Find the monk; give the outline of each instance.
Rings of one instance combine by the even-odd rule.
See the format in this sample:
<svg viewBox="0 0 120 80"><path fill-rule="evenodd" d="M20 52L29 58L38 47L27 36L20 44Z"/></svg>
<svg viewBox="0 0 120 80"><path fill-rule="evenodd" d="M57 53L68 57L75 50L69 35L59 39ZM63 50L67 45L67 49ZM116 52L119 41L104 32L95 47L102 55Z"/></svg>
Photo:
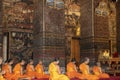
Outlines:
<svg viewBox="0 0 120 80"><path fill-rule="evenodd" d="M30 77L31 77L31 79L35 78L35 71L33 63L34 63L34 62L31 58L30 60L26 67L26 75Z"/></svg>
<svg viewBox="0 0 120 80"><path fill-rule="evenodd" d="M0 78L0 80L6 80L3 76L3 75L5 72L6 71L2 71L1 68L0 66ZM3 59L2 58L1 56L0 59L0 65L1 67Z"/></svg>
<svg viewBox="0 0 120 80"><path fill-rule="evenodd" d="M6 80L11 80L13 76L12 72L12 68L13 60L11 59L9 59L4 65L2 68L3 71L5 71L4 78L8 79Z"/></svg>
<svg viewBox="0 0 120 80"><path fill-rule="evenodd" d="M5 66L8 64L8 60L6 60L2 65L2 71L4 67Z"/></svg>
<svg viewBox="0 0 120 80"><path fill-rule="evenodd" d="M95 64L97 65L93 67L93 73L100 78L108 78L111 77L107 74L102 72L101 66L100 62L98 62Z"/></svg>
<svg viewBox="0 0 120 80"><path fill-rule="evenodd" d="M40 59L39 61L35 68L36 73L36 77L37 79L44 78L49 78L49 75L45 74L42 62Z"/></svg>
<svg viewBox="0 0 120 80"><path fill-rule="evenodd" d="M17 63L13 69L13 75L14 75L12 79L13 80L26 79L30 80L30 77L27 76L23 74L23 65L25 64L25 60L22 60L18 63Z"/></svg>
<svg viewBox="0 0 120 80"><path fill-rule="evenodd" d="M71 80L65 75L61 74L61 72L60 68L58 64L59 64L59 59L56 58L51 64L50 62L49 69L50 76L49 80Z"/></svg>
<svg viewBox="0 0 120 80"><path fill-rule="evenodd" d="M91 74L89 68L88 64L89 62L89 58L87 56L82 64L81 63L79 67L82 73L82 74L84 77L85 78L88 80L98 80L99 79L98 76L94 75Z"/></svg>
<svg viewBox="0 0 120 80"><path fill-rule="evenodd" d="M74 59L72 59L71 62L70 61L67 65L67 76L70 78L74 78L85 79L81 76L83 75L79 73L78 72L76 65L75 66L76 60Z"/></svg>

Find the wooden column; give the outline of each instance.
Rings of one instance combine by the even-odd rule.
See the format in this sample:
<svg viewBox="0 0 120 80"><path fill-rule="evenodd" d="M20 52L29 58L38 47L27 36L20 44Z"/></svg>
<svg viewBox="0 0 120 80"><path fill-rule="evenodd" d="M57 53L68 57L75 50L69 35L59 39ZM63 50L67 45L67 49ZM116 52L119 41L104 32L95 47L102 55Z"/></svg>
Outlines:
<svg viewBox="0 0 120 80"><path fill-rule="evenodd" d="M34 59L36 60L41 59L45 65L45 66L49 66L48 65L55 57L59 57L61 61L62 62L60 62L62 66L65 66L65 35L64 18L64 10L60 9L52 8L50 8L46 5L45 0L36 0L35 4L35 8L34 25L35 26L34 33Z"/></svg>

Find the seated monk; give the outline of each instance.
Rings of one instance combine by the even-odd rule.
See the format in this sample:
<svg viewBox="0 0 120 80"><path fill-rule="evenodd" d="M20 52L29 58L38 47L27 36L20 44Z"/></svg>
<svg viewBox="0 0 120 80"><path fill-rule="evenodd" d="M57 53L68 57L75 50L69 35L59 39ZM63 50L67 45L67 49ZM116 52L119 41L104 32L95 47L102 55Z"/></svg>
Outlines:
<svg viewBox="0 0 120 80"><path fill-rule="evenodd" d="M60 68L58 64L59 64L59 59L55 59L52 63L50 63L49 67L50 79L48 80L71 80L65 75L61 74L61 72Z"/></svg>
<svg viewBox="0 0 120 80"><path fill-rule="evenodd" d="M13 76L12 71L12 67L13 61L14 60L10 59L6 62L8 63L6 63L2 66L2 70L5 71L4 78L8 79L6 80L11 80Z"/></svg>
<svg viewBox="0 0 120 80"><path fill-rule="evenodd" d="M8 60L6 60L2 65L2 71L4 67L5 66L8 64Z"/></svg>
<svg viewBox="0 0 120 80"><path fill-rule="evenodd" d="M107 74L102 72L101 65L99 61L98 63L97 61L96 66L93 67L93 73L96 75L100 78L107 78L111 77Z"/></svg>
<svg viewBox="0 0 120 80"><path fill-rule="evenodd" d="M0 68L0 80L6 80L3 76L3 75L5 72L1 70L1 67ZM2 57L0 57L0 66L2 65L2 61L3 61Z"/></svg>
<svg viewBox="0 0 120 80"><path fill-rule="evenodd" d="M82 76L82 74L78 73L76 65L75 66L76 60L74 59L72 59L71 62L70 61L67 65L67 73L66 73L69 78L75 78L84 79Z"/></svg>
<svg viewBox="0 0 120 80"><path fill-rule="evenodd" d="M25 60L21 60L19 64L18 62L13 69L13 75L12 80L14 80L25 79L30 80L30 77L27 76L23 74L23 65L25 64Z"/></svg>
<svg viewBox="0 0 120 80"><path fill-rule="evenodd" d="M31 59L27 65L26 68L26 75L30 77L31 77L31 79L35 78L35 71L33 63L34 63L32 59Z"/></svg>
<svg viewBox="0 0 120 80"><path fill-rule="evenodd" d="M81 63L79 67L82 73L82 74L84 77L85 78L88 80L98 80L100 78L98 76L90 74L89 66L88 65L89 61L89 57L88 59L87 56L82 64Z"/></svg>
<svg viewBox="0 0 120 80"><path fill-rule="evenodd" d="M42 61L40 59L39 62L36 66L35 69L36 73L36 77L37 79L44 78L49 78L49 75L45 74L44 69L42 63Z"/></svg>

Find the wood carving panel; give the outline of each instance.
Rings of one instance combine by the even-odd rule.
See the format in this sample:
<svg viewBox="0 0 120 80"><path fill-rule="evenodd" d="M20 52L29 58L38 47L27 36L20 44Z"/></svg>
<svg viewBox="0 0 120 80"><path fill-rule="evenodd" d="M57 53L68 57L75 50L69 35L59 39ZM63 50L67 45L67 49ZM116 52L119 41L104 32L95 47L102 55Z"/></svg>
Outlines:
<svg viewBox="0 0 120 80"><path fill-rule="evenodd" d="M94 32L96 38L97 37L101 37L108 38L109 36L109 30L108 21L108 17L96 16L95 17L95 24L94 28L95 34Z"/></svg>

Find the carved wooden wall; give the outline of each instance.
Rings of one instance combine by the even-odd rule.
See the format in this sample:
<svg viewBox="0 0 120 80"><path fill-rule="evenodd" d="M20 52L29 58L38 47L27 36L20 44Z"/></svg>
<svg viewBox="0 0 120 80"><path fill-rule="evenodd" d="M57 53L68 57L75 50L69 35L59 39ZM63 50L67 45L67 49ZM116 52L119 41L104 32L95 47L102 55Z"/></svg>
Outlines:
<svg viewBox="0 0 120 80"><path fill-rule="evenodd" d="M32 59L32 54L33 52L32 47L33 41L32 43L33 37L32 33L33 31L33 15L34 9L33 2L29 1L27 3L25 2L19 1L13 2L15 1L6 0L2 0L3 2L2 6L3 6L2 10L4 14L3 15L3 20L0 21L4 22L2 24L3 27L2 28L3 30L2 31L4 35L3 36L3 40L2 38L3 44L3 50L4 60L6 60L10 58L15 59L15 63L16 62L21 59L24 58L22 59L29 60L31 57ZM32 3L29 3L30 2Z"/></svg>

